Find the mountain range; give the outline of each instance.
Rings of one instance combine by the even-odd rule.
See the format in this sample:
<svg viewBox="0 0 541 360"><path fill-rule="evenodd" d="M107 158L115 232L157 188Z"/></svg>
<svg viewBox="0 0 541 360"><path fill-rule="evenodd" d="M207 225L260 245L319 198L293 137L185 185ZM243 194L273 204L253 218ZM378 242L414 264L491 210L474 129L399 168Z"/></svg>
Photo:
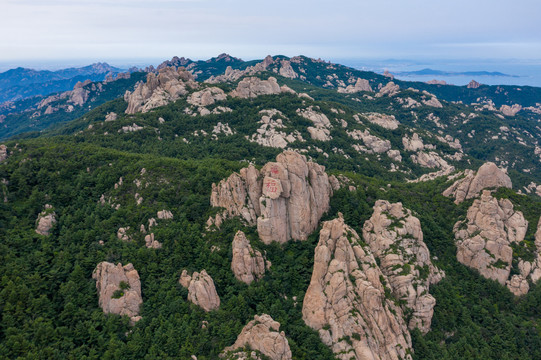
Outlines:
<svg viewBox="0 0 541 360"><path fill-rule="evenodd" d="M6 102L0 108L0 358L229 359L541 359L541 183L541 88L522 86L488 86L472 81L467 87L406 81L303 56L272 56L248 62L223 53L204 62L177 57L145 70L121 72L100 80L84 79L68 90Z"/></svg>

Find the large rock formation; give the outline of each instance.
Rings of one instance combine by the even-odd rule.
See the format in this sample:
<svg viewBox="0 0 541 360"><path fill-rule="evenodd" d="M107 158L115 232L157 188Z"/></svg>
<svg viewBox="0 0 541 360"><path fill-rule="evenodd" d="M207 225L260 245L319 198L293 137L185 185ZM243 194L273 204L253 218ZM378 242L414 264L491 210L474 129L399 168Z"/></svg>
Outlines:
<svg viewBox="0 0 541 360"><path fill-rule="evenodd" d="M100 262L97 266L93 273L92 277L96 280L96 287L98 291L99 299L99 305L105 313L109 313L121 315L127 315L133 323L141 319L139 312L140 306L143 302L141 295L141 286L138 273L131 263L124 266L120 263L116 265L108 262Z"/></svg>
<svg viewBox="0 0 541 360"><path fill-rule="evenodd" d="M303 319L308 326L318 331L323 342L330 347L338 359L348 360L353 359L395 360L402 359L411 359L412 346L409 332L403 318L402 310L394 304L393 300L386 295L387 278L380 270L369 248L361 242L357 233L345 224L341 214L339 218L323 223L319 241L315 250L314 265L311 281L303 302Z"/></svg>
<svg viewBox="0 0 541 360"><path fill-rule="evenodd" d="M296 130L288 134L284 131L278 129L285 129L284 121L286 118L281 111L274 109L266 109L259 112L263 116L259 122L261 125L257 132L251 136L250 141L255 142L261 145L276 148L286 148L288 144L298 140L299 141L305 141L297 130Z"/></svg>
<svg viewBox="0 0 541 360"><path fill-rule="evenodd" d="M459 204L465 200L477 197L482 190L488 188L496 188L501 187L512 188L512 182L508 175L491 162L484 163L475 174L472 170L466 170L464 178L458 180L451 186L443 192L444 196L455 198L455 203Z"/></svg>
<svg viewBox="0 0 541 360"><path fill-rule="evenodd" d="M308 162L304 156L292 151L285 151L277 156L277 162L269 162L259 171L252 166L241 170L240 174L234 173L227 179L222 181L217 185L213 184L211 199L211 206L226 208L214 220L210 219L210 223L219 225L224 217L240 216L250 225L257 225L259 235L262 241L268 244L273 241L283 243L291 239L304 240L316 229L319 219L328 210L332 190L324 167L312 162Z"/></svg>
<svg viewBox="0 0 541 360"><path fill-rule="evenodd" d="M522 110L522 106L518 104L513 104L512 106L506 105L502 105L500 108L501 113L507 116L514 116L519 112Z"/></svg>
<svg viewBox="0 0 541 360"><path fill-rule="evenodd" d="M400 124L396 119L394 115L390 115L378 113L364 113L363 116L370 122L374 124L376 124L384 128L388 129L393 130L397 129Z"/></svg>
<svg viewBox="0 0 541 360"><path fill-rule="evenodd" d="M423 141L419 136L417 133L414 133L411 138L407 136L403 137L402 140L403 145L405 150L410 151L416 152L424 149L424 145Z"/></svg>
<svg viewBox="0 0 541 360"><path fill-rule="evenodd" d="M376 97L381 97L386 96L391 97L395 95L400 91L400 87L392 81L388 83L383 87L380 90L376 95Z"/></svg>
<svg viewBox="0 0 541 360"><path fill-rule="evenodd" d="M247 346L253 350L257 351L273 360L292 360L292 355L288 341L283 331L279 333L280 323L273 320L267 313L260 316L256 315L253 320L248 323L242 330L234 344L224 349L224 355L232 355L236 350L241 349Z"/></svg>
<svg viewBox="0 0 541 360"><path fill-rule="evenodd" d="M48 236L50 235L50 231L56 222L57 222L56 215L51 205L46 204L43 211L38 215L36 222L37 226L35 232L41 235Z"/></svg>
<svg viewBox="0 0 541 360"><path fill-rule="evenodd" d="M394 296L399 300L405 301L404 310L409 309L413 312L409 325L409 329L418 328L424 333L429 331L436 301L433 296L429 294L429 286L440 281L445 274L432 264L429 250L423 240L423 235L420 222L408 209L404 209L401 203L390 203L384 200L378 200L374 206L374 212L371 218L364 223L363 230L363 238L370 248L375 257L379 259L381 271L388 279Z"/></svg>
<svg viewBox="0 0 541 360"><path fill-rule="evenodd" d="M214 104L217 101L222 101L227 99L226 95L223 90L217 87L209 87L207 88L193 93L187 98L187 102L190 104L203 107Z"/></svg>
<svg viewBox="0 0 541 360"><path fill-rule="evenodd" d="M280 65L279 73L281 76L289 78L294 79L298 77L298 75L294 70L291 65L290 61L283 59L280 63L281 67Z"/></svg>
<svg viewBox="0 0 541 360"><path fill-rule="evenodd" d="M314 126L312 127L307 127L307 129L310 134L312 139L316 140L325 141L332 139L330 135L330 130L332 127L330 121L325 114L315 111L312 106L311 106L306 109L298 109L297 112L299 115L313 122Z"/></svg>
<svg viewBox="0 0 541 360"><path fill-rule="evenodd" d="M466 220L455 223L454 230L456 240L458 261L469 267L478 270L483 277L497 281L504 286L509 278L513 254L513 250L510 245L513 242L519 242L523 240L526 233L528 224L521 212L514 212L512 203L507 199L496 200L488 190L484 190L480 198L475 200L468 210ZM510 287L515 287L518 282L515 278Z"/></svg>
<svg viewBox="0 0 541 360"><path fill-rule="evenodd" d="M270 77L266 80L262 80L256 77L247 77L239 82L236 89L232 91L230 95L233 97L246 98L254 98L258 96L263 95L279 94L281 91L280 85L277 82L276 78Z"/></svg>
<svg viewBox="0 0 541 360"><path fill-rule="evenodd" d="M190 276L184 269L178 282L184 287L188 289L188 300L197 305L207 312L216 309L220 306L220 299L216 291L213 279L209 276L205 270L202 270L201 273L195 272Z"/></svg>
<svg viewBox="0 0 541 360"><path fill-rule="evenodd" d="M385 140L378 137L370 134L369 130L367 129L363 131L356 129L351 131L347 131L348 136L356 140L362 140L365 146L362 146L354 144L353 147L358 151L377 154L386 152L391 149L391 143L389 140Z"/></svg>
<svg viewBox="0 0 541 360"><path fill-rule="evenodd" d="M138 85L136 89L132 92L127 91L124 97L125 101L129 103L125 112L128 114L134 114L138 112L147 112L157 107L166 105L171 102L187 94L189 89L198 87L195 81L192 74L182 68L176 69L173 67L167 67L160 70L158 74L150 73L147 76L147 81Z"/></svg>
<svg viewBox="0 0 541 360"><path fill-rule="evenodd" d="M0 164L8 158L8 150L5 144L0 144Z"/></svg>
<svg viewBox="0 0 541 360"><path fill-rule="evenodd" d="M373 91L368 80L364 79L358 78L354 85L348 85L348 86L344 88L342 87L337 90L340 93L356 93L362 91L372 92Z"/></svg>
<svg viewBox="0 0 541 360"><path fill-rule="evenodd" d="M249 285L255 280L260 279L264 274L266 269L270 267L270 262L265 260L261 252L252 248L249 241L243 232L239 230L236 234L232 243L232 259L231 268L236 278L241 281Z"/></svg>

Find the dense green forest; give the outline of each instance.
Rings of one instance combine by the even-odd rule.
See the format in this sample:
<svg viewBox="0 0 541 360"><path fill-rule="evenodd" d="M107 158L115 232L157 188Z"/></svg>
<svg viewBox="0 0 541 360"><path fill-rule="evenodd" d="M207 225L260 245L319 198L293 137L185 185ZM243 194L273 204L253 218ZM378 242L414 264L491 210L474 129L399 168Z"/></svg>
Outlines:
<svg viewBox="0 0 541 360"><path fill-rule="evenodd" d="M256 228L230 218L217 231L206 230L206 220L218 210L210 207L211 186L251 163L260 168L283 150L262 146L246 138L257 131L262 109L280 109L286 131L298 131L306 141L291 142L290 148L302 151L330 174L347 176L355 189L342 188L333 193L330 209L320 221L332 220L342 213L346 223L360 234L378 199L401 202L420 220L426 245L447 277L429 289L437 301L430 333L412 331L414 359L541 359L541 287L532 284L528 294L517 298L506 288L457 262L453 225L464 218L474 199L456 205L441 192L453 183L444 176L428 182L407 182L430 171L413 162L402 146L402 138L411 134L414 127L427 142L433 142L442 156L456 151L437 139L438 127L425 118L434 112L463 145L465 156L460 160L448 161L458 169L476 169L485 161L494 159L502 148L519 162L510 172L516 190L541 177L538 160L530 155L531 147L520 145L514 139L487 141L466 137L472 131L492 132L512 121L535 133L535 125L520 117L509 121L482 111L475 122L455 125L451 120L459 113L472 111L462 104L447 104L442 109L420 108L417 120L409 110L395 107L389 97L370 99L345 95L304 82L282 78L273 73L261 73L262 79L272 75L295 90L307 92L312 100L291 94L266 95L251 99L228 98L226 104L232 112L193 117L183 110L189 106L185 98L146 113L125 116L126 102L120 97L126 85L118 82L86 111L53 121L59 125L47 131L23 134L5 142L10 156L0 164L1 195L0 208L0 359L190 359L193 354L200 360L217 359L224 348L234 343L243 326L257 314L267 313L280 323L295 359L335 359L332 352L302 319L302 300L309 285L320 228L306 240L266 245L258 238ZM142 284L141 320L132 326L127 317L104 314L99 305L93 272L100 261L135 265ZM389 172L391 161L386 155L355 152L345 129L336 126L331 130L332 142L312 140L306 129L312 123L298 114L297 109L312 106L327 115L334 125L344 118L352 129L367 131L388 141L402 153L401 171ZM243 230L254 248L264 253L272 265L261 280L248 285L236 280L231 270L232 240L237 230ZM187 300L188 291L177 282L183 269L193 272L205 269L212 277L221 300L221 308L207 313ZM533 238L541 213L541 197L500 188L495 197L508 198L530 223L523 247L514 249L522 254L534 252ZM134 231L164 208L172 212L173 219L159 220L152 232L163 245L162 249L146 249L143 233ZM393 130L354 120L354 114L384 110L400 120L400 126ZM35 233L36 219L46 203L51 205L58 218L49 237ZM235 131L232 135L203 136L195 134L203 130L210 135L218 122L229 124ZM116 237L119 227L130 227L130 243ZM122 132L122 127L135 124L143 128L138 132ZM117 121L103 122L109 112L120 114ZM137 73L128 81L130 87L143 77ZM405 95L421 100L419 93L405 91ZM235 87L235 83L218 85L228 91ZM529 173L518 172L522 166L534 169Z"/></svg>

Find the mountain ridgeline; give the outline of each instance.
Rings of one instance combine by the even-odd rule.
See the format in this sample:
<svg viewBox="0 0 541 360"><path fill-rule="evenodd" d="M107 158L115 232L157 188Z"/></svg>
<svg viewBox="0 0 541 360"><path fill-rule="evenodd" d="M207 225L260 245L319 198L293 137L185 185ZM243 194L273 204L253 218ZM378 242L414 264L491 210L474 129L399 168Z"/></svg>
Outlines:
<svg viewBox="0 0 541 360"><path fill-rule="evenodd" d="M203 62L176 57L157 66L96 79L88 76L69 89L5 103L0 107L0 267L0 358L41 359L348 359L541 359L541 143L541 89L522 86L486 86L473 82L464 87L403 81L311 58L276 56L249 62L224 54Z"/></svg>

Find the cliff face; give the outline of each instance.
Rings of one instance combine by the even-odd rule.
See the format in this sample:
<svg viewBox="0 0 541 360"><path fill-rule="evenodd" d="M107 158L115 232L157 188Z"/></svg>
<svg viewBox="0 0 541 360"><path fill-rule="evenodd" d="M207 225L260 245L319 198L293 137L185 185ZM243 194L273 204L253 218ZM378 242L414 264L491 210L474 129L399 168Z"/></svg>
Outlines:
<svg viewBox="0 0 541 360"><path fill-rule="evenodd" d="M252 248L249 241L242 231L238 231L232 243L232 259L231 268L236 278L241 281L249 285L255 280L260 279L271 265L269 261L265 260L261 252Z"/></svg>
<svg viewBox="0 0 541 360"><path fill-rule="evenodd" d="M314 268L310 284L303 302L303 319L307 325L318 331L323 342L330 347L338 359L389 359L393 360L404 359L411 359L410 353L412 345L407 326L404 321L402 311L387 295L390 291L387 278L380 270L368 246L364 245L355 231L346 225L341 217L324 223L314 257Z"/></svg>
<svg viewBox="0 0 541 360"><path fill-rule="evenodd" d="M512 203L507 199L496 200L488 190L484 190L480 198L475 200L469 209L465 220L457 222L454 227L457 249L457 260L463 264L479 271L482 276L498 281L501 285L505 285L510 275L513 250L510 246L512 242L519 242L523 240L526 233L528 224L521 212L514 212ZM510 288L517 287L517 279L514 279Z"/></svg>
<svg viewBox="0 0 541 360"><path fill-rule="evenodd" d="M141 285L138 272L134 268L131 263L124 266L120 263L116 265L108 262L100 262L97 266L93 273L92 277L96 280L96 287L98 291L99 299L99 304L105 313L109 313L129 316L132 323L134 323L141 319L139 315L139 309L143 301L141 295Z"/></svg>
<svg viewBox="0 0 541 360"><path fill-rule="evenodd" d="M307 161L305 156L292 151L285 151L277 156L277 162L268 163L259 171L252 166L241 170L240 174L235 173L212 188L211 199L212 206L225 208L224 212L220 213L213 219L209 219L209 224L219 225L225 217L239 216L250 225L257 225L258 232L261 240L267 244L274 241L283 243L291 239L304 240L316 229L319 219L328 210L332 189L324 167L312 162Z"/></svg>
<svg viewBox="0 0 541 360"><path fill-rule="evenodd" d="M184 269L178 282L184 287L188 289L188 300L194 304L200 306L204 311L208 312L217 309L220 305L220 299L217 293L213 280L204 269L200 272L195 272L190 276Z"/></svg>
<svg viewBox="0 0 541 360"><path fill-rule="evenodd" d="M403 310L412 310L412 315L409 325L409 329L418 328L424 333L429 332L436 300L429 292L430 284L437 284L445 274L432 264L430 253L424 241L420 221L412 215L410 210L404 208L400 202L392 204L384 200L378 200L374 207L374 212L371 218L365 222L363 229L363 238L369 246L375 257L379 259L381 271L387 277L394 296L400 300L404 300Z"/></svg>

